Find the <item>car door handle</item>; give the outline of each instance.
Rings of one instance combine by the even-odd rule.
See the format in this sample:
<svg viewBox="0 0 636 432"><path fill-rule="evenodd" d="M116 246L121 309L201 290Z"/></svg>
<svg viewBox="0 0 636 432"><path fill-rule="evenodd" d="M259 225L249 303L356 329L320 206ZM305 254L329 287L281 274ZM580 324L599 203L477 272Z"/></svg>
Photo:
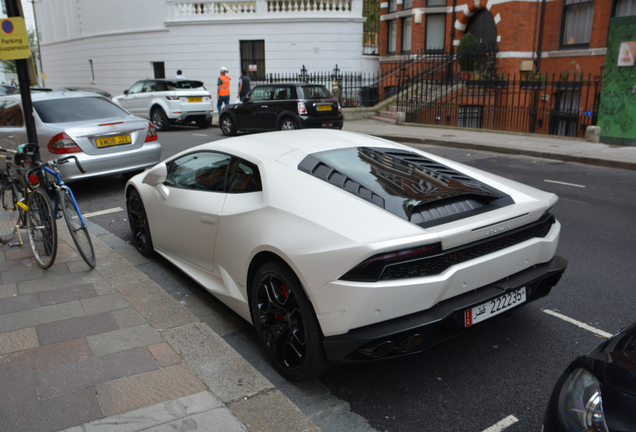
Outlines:
<svg viewBox="0 0 636 432"><path fill-rule="evenodd" d="M15 134L10 134L12 135L8 135L5 137L11 139L15 138Z"/></svg>
<svg viewBox="0 0 636 432"><path fill-rule="evenodd" d="M266 105L262 106L260 107L262 108L268 108L268 106Z"/></svg>
<svg viewBox="0 0 636 432"><path fill-rule="evenodd" d="M214 225L216 221L217 220L213 217L209 216L201 216L199 220L203 223Z"/></svg>

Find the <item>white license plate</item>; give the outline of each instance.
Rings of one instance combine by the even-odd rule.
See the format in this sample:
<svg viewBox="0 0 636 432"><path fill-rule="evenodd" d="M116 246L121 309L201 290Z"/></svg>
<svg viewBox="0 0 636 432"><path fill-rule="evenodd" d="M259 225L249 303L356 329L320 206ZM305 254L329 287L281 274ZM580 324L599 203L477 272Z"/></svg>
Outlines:
<svg viewBox="0 0 636 432"><path fill-rule="evenodd" d="M469 309L465 311L465 327L469 327L477 323L481 322L506 311L523 303L526 301L526 287L521 287L473 308Z"/></svg>

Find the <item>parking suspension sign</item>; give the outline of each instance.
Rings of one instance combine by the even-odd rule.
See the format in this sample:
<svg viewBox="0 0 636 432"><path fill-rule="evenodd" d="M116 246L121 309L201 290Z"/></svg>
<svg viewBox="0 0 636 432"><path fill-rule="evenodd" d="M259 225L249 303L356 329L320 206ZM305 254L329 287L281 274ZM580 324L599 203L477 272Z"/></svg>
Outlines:
<svg viewBox="0 0 636 432"><path fill-rule="evenodd" d="M0 60L10 60L25 59L31 57L31 51L27 31L23 17L12 17L0 20Z"/></svg>

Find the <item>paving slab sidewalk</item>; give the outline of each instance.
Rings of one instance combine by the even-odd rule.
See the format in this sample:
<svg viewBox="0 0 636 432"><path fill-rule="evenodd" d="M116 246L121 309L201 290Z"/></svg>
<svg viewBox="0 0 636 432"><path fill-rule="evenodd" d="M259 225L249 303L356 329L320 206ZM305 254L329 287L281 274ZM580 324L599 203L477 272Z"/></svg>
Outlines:
<svg viewBox="0 0 636 432"><path fill-rule="evenodd" d="M163 431L186 430L231 432L236 431L317 431L321 430L268 380L255 369L219 336L117 252L96 237L92 237L97 256L97 267L92 271L77 253L62 221L58 226L60 240L55 264L48 270L40 269L32 258L28 243L21 247L0 246L0 403L0 423L4 432L93 431ZM137 263L144 258L135 256Z"/></svg>

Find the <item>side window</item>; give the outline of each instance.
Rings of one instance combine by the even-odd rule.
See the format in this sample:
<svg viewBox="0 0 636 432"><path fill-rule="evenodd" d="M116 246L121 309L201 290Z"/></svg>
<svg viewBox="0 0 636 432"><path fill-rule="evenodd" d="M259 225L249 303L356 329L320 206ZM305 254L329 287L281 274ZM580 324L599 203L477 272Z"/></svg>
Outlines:
<svg viewBox="0 0 636 432"><path fill-rule="evenodd" d="M275 90L274 99L277 100L287 100L291 98L291 89L287 87L282 87L284 88L278 88Z"/></svg>
<svg viewBox="0 0 636 432"><path fill-rule="evenodd" d="M146 93L155 91L156 89L156 82L154 81L146 81L144 84L143 88L142 93Z"/></svg>
<svg viewBox="0 0 636 432"><path fill-rule="evenodd" d="M155 91L169 91L167 83L162 81L158 81L160 82L156 82L156 87Z"/></svg>
<svg viewBox="0 0 636 432"><path fill-rule="evenodd" d="M133 94L140 93L143 87L144 81L140 81L136 83L129 89L129 94Z"/></svg>
<svg viewBox="0 0 636 432"><path fill-rule="evenodd" d="M191 189L204 191L223 192L225 189L226 178L231 159L230 155L212 152L197 152L182 157L171 162L168 171L166 182L166 186L174 187L184 189Z"/></svg>
<svg viewBox="0 0 636 432"><path fill-rule="evenodd" d="M250 100L257 101L268 101L272 99L272 94L274 90L274 86L262 86L258 87L255 87L250 94Z"/></svg>
<svg viewBox="0 0 636 432"><path fill-rule="evenodd" d="M8 100L2 105L2 110L0 114L0 127L20 127L24 126L24 122L21 107L16 101Z"/></svg>
<svg viewBox="0 0 636 432"><path fill-rule="evenodd" d="M233 158L227 178L226 186L225 190L231 193L245 193L262 191L262 185L259 171L256 165L241 159Z"/></svg>

